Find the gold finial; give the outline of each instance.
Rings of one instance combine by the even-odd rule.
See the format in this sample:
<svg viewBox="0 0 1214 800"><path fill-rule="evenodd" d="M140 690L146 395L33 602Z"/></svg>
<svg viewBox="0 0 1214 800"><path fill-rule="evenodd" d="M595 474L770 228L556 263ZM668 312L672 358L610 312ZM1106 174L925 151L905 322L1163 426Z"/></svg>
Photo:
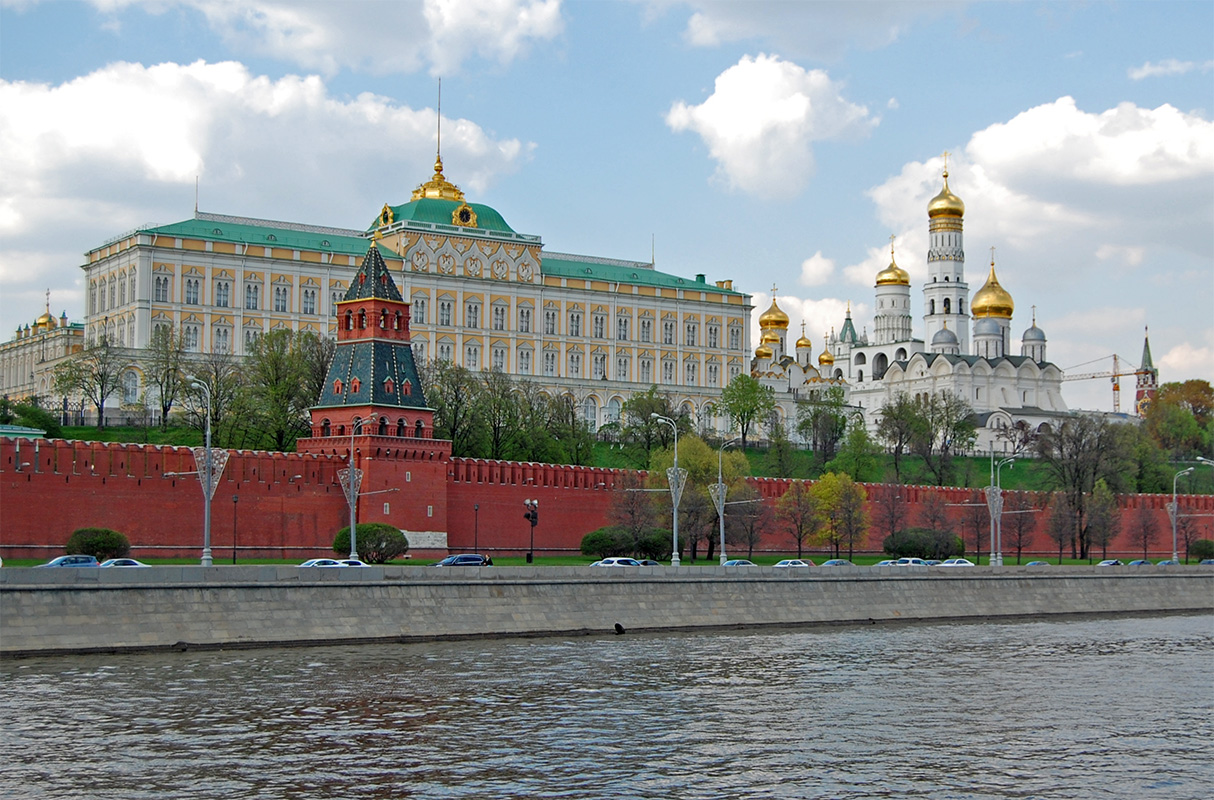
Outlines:
<svg viewBox="0 0 1214 800"><path fill-rule="evenodd" d="M892 233L889 238L890 242L891 260L892 261L894 257L894 247L896 236Z"/></svg>
<svg viewBox="0 0 1214 800"><path fill-rule="evenodd" d="M851 312L850 305L850 300L848 300L846 306L846 316L850 316Z"/></svg>
<svg viewBox="0 0 1214 800"><path fill-rule="evenodd" d="M48 314L50 309L49 302L50 290L48 286L45 293L46 299L46 310Z"/></svg>
<svg viewBox="0 0 1214 800"><path fill-rule="evenodd" d="M943 176L946 180L948 176L948 158L950 154L947 150L943 152L944 164Z"/></svg>
<svg viewBox="0 0 1214 800"><path fill-rule="evenodd" d="M377 228L374 232L372 237L374 242L379 242L382 238L382 231Z"/></svg>
<svg viewBox="0 0 1214 800"><path fill-rule="evenodd" d="M1032 314L1032 326L1036 327L1036 322L1035 318L1036 308L1035 304L1031 306Z"/></svg>
<svg viewBox="0 0 1214 800"><path fill-rule="evenodd" d="M995 247L993 246L992 245L990 249L991 253L991 265L994 266L995 260Z"/></svg>
<svg viewBox="0 0 1214 800"><path fill-rule="evenodd" d="M772 293L773 299L774 299L778 291L777 286L774 282L772 288Z"/></svg>

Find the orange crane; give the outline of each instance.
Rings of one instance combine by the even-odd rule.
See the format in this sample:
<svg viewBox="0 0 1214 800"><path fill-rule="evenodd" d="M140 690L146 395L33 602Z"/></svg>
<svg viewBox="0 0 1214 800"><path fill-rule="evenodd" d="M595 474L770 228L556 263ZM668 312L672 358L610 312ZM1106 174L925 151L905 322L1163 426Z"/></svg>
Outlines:
<svg viewBox="0 0 1214 800"><path fill-rule="evenodd" d="M1126 376L1136 376L1140 374L1150 374L1144 370L1130 366L1129 360L1114 354L1111 357L1113 361L1113 367L1111 371L1106 371L1075 374L1064 373L1063 381L1083 380L1099 378L1109 378L1112 384L1113 396L1113 413L1120 413L1120 378ZM1095 362L1085 362L1090 364Z"/></svg>

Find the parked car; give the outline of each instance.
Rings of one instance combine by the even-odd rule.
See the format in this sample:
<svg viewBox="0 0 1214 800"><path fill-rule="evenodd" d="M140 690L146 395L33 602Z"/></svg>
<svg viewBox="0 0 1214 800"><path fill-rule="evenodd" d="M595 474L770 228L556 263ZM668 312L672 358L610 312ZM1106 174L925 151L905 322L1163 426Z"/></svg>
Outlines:
<svg viewBox="0 0 1214 800"><path fill-rule="evenodd" d="M361 567L369 566L364 562L357 559L338 559L340 566Z"/></svg>
<svg viewBox="0 0 1214 800"><path fill-rule="evenodd" d="M1050 562L1039 560L1035 560L1033 561L1027 562L1025 566L1033 567L1046 566L1050 566Z"/></svg>
<svg viewBox="0 0 1214 800"><path fill-rule="evenodd" d="M137 560L129 558L114 558L102 562L99 566L104 568L115 567L147 567L150 566Z"/></svg>
<svg viewBox="0 0 1214 800"><path fill-rule="evenodd" d="M1125 565L1120 560L1116 559L1107 559L1099 562L1096 566L1101 567L1107 567L1118 566Z"/></svg>
<svg viewBox="0 0 1214 800"><path fill-rule="evenodd" d="M974 563L965 558L959 557L947 559L933 566L946 567L975 567Z"/></svg>
<svg viewBox="0 0 1214 800"><path fill-rule="evenodd" d="M824 561L821 566L826 567L848 567L855 566L850 560L838 558L840 559L831 559Z"/></svg>
<svg viewBox="0 0 1214 800"><path fill-rule="evenodd" d="M1214 565L1214 558L1210 558L1206 559L1202 559L1199 563L1201 565Z"/></svg>
<svg viewBox="0 0 1214 800"><path fill-rule="evenodd" d="M459 554L446 557L433 565L438 567L453 566L492 566L492 562L491 558L478 554Z"/></svg>
<svg viewBox="0 0 1214 800"><path fill-rule="evenodd" d="M942 564L941 560L935 559L926 559L925 564L929 566L938 566Z"/></svg>
<svg viewBox="0 0 1214 800"><path fill-rule="evenodd" d="M874 566L881 567L886 567L895 565L895 560L889 559L879 561Z"/></svg>
<svg viewBox="0 0 1214 800"><path fill-rule="evenodd" d="M1169 559L1165 559L1157 562L1156 566L1175 566L1180 564L1181 562Z"/></svg>
<svg viewBox="0 0 1214 800"><path fill-rule="evenodd" d="M315 559L310 559L300 564L299 567L339 567L343 565L340 562L334 559L328 558L317 558Z"/></svg>
<svg viewBox="0 0 1214 800"><path fill-rule="evenodd" d="M893 562L893 566L928 566L927 562L923 559L911 557L902 557Z"/></svg>
<svg viewBox="0 0 1214 800"><path fill-rule="evenodd" d="M1152 566L1154 563L1147 559L1137 559L1129 562L1129 566Z"/></svg>
<svg viewBox="0 0 1214 800"><path fill-rule="evenodd" d="M745 567L756 566L753 562L746 559L731 559L724 562L723 566L730 567Z"/></svg>
<svg viewBox="0 0 1214 800"><path fill-rule="evenodd" d="M773 566L780 568L807 568L815 565L812 560L792 559L786 559L778 562Z"/></svg>
<svg viewBox="0 0 1214 800"><path fill-rule="evenodd" d="M609 557L593 563L590 566L599 567L614 567L637 566L642 566L638 560L628 557Z"/></svg>
<svg viewBox="0 0 1214 800"><path fill-rule="evenodd" d="M36 565L39 567L99 567L99 562L95 557L90 555L68 555L57 557L46 563L41 565Z"/></svg>
<svg viewBox="0 0 1214 800"><path fill-rule="evenodd" d="M660 562L650 559L641 559L638 563L642 566L661 566Z"/></svg>

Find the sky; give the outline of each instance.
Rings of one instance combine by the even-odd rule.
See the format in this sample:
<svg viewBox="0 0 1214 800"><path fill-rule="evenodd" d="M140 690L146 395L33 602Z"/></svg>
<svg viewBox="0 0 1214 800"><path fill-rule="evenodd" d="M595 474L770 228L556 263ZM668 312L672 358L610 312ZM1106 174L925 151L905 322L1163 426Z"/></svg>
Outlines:
<svg viewBox="0 0 1214 800"><path fill-rule="evenodd" d="M840 328L849 302L857 328L872 330L874 275L890 262L891 235L897 263L910 272L916 336L922 336L922 283L926 273L927 203L939 190L947 151L950 187L965 203L966 277L972 293L983 285L993 253L1000 282L1014 297L1013 353L1034 314L1049 340L1048 359L1074 374L1109 371L1115 353L1137 366L1147 325L1161 382L1214 377L1214 2L707 2L703 0L417 0L410 2L163 0L0 0L0 331L3 338L44 311L48 288L52 313L83 318L82 253L140 225L179 222L201 211L363 229L385 203L400 204L433 172L441 78L442 152L446 175L474 201L495 207L515 231L542 236L546 250L649 262L668 273L728 280L754 298L753 325L776 293L798 336L802 320L818 353L824 331ZM1071 408L1112 410L1108 378L1067 382L1063 394ZM1123 409L1133 407L1133 377L1124 380Z"/></svg>

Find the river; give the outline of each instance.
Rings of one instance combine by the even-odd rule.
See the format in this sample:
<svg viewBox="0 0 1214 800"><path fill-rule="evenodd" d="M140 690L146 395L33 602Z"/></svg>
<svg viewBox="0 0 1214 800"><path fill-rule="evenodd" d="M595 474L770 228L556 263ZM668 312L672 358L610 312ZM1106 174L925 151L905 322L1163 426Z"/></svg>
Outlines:
<svg viewBox="0 0 1214 800"><path fill-rule="evenodd" d="M4 711L0 723L0 796L15 798L970 798L1206 798L1214 796L1214 615L1178 615L1143 618L897 625L595 637L480 640L452 642L42 658L0 661Z"/></svg>

